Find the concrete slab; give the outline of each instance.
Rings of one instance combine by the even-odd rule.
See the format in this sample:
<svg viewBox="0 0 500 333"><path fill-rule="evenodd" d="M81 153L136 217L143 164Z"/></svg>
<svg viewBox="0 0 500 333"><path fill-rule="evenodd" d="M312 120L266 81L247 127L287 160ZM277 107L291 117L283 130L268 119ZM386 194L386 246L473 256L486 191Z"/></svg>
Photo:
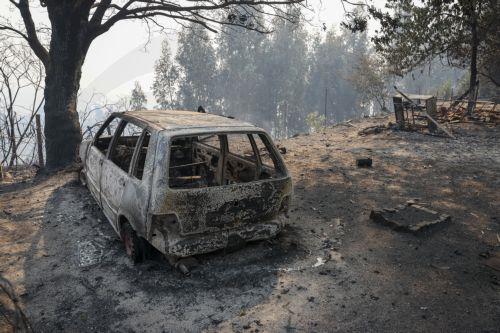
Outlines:
<svg viewBox="0 0 500 333"><path fill-rule="evenodd" d="M373 221L389 226L395 230L410 232L417 232L422 229L439 223L451 221L450 215L441 214L435 211L417 204L408 203L407 205L401 205L395 208L387 208L380 210L372 210L370 216Z"/></svg>

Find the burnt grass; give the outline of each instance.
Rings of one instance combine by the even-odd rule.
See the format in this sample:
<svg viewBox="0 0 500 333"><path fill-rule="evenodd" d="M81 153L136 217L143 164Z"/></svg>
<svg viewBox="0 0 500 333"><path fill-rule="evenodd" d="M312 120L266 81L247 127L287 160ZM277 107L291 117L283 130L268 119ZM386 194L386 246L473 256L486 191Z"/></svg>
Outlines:
<svg viewBox="0 0 500 333"><path fill-rule="evenodd" d="M500 242L500 128L460 123L454 128L458 141L415 133L389 131L361 137L357 131L389 119L364 119L309 135L303 135L280 142L286 149L285 160L294 180L295 197L287 227L276 239L251 243L238 249L197 256L199 264L187 278L157 255L134 267L129 261L121 243L86 189L78 184L74 173L45 176L1 186L0 239L0 273L12 282L34 330L38 332L143 332L193 332L204 331L269 332L392 331L432 332L453 331L498 332L500 325L500 272L484 265L486 258L499 252ZM369 220L370 209L395 207L415 199L419 204L452 217L451 222L430 227L414 234L396 231ZM373 158L372 168L356 168L356 158ZM92 249L86 258L84 249Z"/></svg>

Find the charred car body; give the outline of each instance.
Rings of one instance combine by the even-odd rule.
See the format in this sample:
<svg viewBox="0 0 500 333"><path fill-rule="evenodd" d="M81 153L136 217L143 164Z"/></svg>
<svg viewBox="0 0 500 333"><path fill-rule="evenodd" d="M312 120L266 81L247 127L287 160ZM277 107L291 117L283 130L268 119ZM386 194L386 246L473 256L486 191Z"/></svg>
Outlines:
<svg viewBox="0 0 500 333"><path fill-rule="evenodd" d="M167 256L181 257L210 252L227 247L233 242L250 241L269 238L277 234L282 228L292 195L292 182L281 157L269 136L265 131L250 124L216 115L184 111L136 111L111 114L92 140L83 142L79 152L83 163L81 177L115 230L123 240L128 254L135 262L140 261L147 242Z"/></svg>

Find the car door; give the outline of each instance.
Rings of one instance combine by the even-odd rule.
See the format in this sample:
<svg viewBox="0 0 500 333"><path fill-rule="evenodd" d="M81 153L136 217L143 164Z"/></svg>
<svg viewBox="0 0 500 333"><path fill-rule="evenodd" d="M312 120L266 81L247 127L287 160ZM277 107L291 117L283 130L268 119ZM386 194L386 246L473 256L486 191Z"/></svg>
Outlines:
<svg viewBox="0 0 500 333"><path fill-rule="evenodd" d="M113 135L117 129L121 119L112 116L106 120L97 133L86 156L86 160L85 164L87 185L98 204L101 205L100 191L101 171L103 163L106 158L112 139Z"/></svg>
<svg viewBox="0 0 500 333"><path fill-rule="evenodd" d="M130 174L130 181L126 183L120 206L120 213L127 217L138 235L147 238L147 230L146 226L148 219L149 203L152 190L152 178L154 169L156 136L152 135L148 129L145 129L142 134L139 143L135 152Z"/></svg>
<svg viewBox="0 0 500 333"><path fill-rule="evenodd" d="M141 136L143 129L131 122L123 120L120 124L111 143L108 155L102 164L101 179L101 200L103 212L112 223L116 230L118 230L117 219L120 205L126 184L130 181L129 171L134 156L134 152Z"/></svg>

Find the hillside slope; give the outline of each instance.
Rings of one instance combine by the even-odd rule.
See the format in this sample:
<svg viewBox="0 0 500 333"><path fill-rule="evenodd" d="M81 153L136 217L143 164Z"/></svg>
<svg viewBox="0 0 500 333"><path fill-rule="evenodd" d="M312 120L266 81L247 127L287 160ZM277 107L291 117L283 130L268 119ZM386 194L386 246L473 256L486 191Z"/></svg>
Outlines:
<svg viewBox="0 0 500 333"><path fill-rule="evenodd" d="M288 150L284 156L294 180L295 197L287 228L277 239L252 244L232 253L219 252L198 257L201 265L187 278L171 268L159 257L137 266L130 265L120 242L85 188L77 184L75 173L63 173L0 186L0 273L11 281L35 330L42 332L67 331L246 331L250 332L349 331L406 331L429 332L454 331L497 331L500 326L500 273L485 264L500 248L500 129L468 125L456 125L457 140L412 133L387 131L360 137L358 131L368 126L387 123L389 119L363 119L310 135L302 135L280 142ZM393 207L411 200L453 217L451 222L414 234L397 232L369 220L371 208ZM356 168L355 158L372 157L373 168Z"/></svg>

